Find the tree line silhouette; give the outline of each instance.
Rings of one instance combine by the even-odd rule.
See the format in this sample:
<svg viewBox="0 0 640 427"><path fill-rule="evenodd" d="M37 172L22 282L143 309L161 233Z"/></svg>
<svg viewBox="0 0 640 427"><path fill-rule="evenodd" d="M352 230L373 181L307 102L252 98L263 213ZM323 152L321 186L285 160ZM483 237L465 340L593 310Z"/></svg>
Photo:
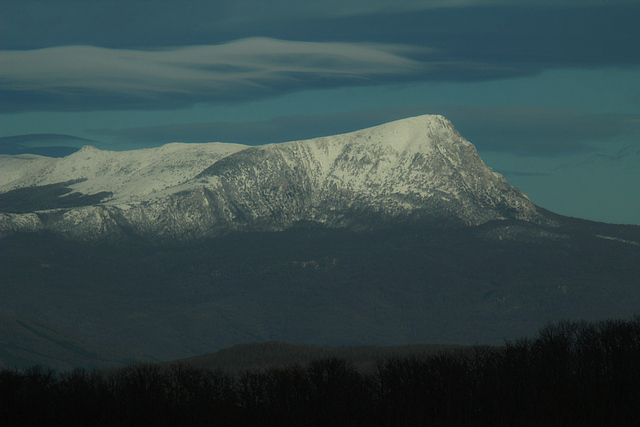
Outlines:
<svg viewBox="0 0 640 427"><path fill-rule="evenodd" d="M166 365L140 364L118 369L91 372L81 369L60 373L38 366L22 370L5 368L0 373L0 421L7 426L50 425L111 425L336 426L513 426L547 425L562 426L640 426L640 315L630 319L549 323L536 336L507 342L503 347L476 346L421 356L394 357L379 361L370 371L359 370L348 360L331 357L318 359L307 363L256 370L247 370L234 374L194 367L184 363Z"/></svg>

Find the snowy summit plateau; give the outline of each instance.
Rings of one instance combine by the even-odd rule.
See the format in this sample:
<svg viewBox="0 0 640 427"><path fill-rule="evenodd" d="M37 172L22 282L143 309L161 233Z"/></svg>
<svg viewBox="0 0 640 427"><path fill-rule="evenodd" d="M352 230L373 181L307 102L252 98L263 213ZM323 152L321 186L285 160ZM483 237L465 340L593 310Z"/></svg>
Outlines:
<svg viewBox="0 0 640 427"><path fill-rule="evenodd" d="M409 222L419 221L442 226L479 225L492 220L515 219L538 223L546 222L544 214L519 190L509 185L503 177L484 164L473 145L462 137L443 116L424 115L405 119L350 133L308 140L253 146L225 143L190 144L174 143L157 148L118 152L104 151L88 146L65 158L51 158L33 155L0 156L0 234L4 236L18 232L46 230L79 240L95 240L134 236L183 240L216 236L231 231L276 231L307 223L356 229L369 228L392 221Z"/></svg>

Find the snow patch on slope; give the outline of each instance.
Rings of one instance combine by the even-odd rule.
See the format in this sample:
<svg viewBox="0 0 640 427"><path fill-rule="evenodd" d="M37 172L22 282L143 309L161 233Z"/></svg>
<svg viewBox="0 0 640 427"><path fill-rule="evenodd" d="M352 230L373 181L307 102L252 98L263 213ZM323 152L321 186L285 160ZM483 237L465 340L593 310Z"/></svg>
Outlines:
<svg viewBox="0 0 640 427"><path fill-rule="evenodd" d="M238 144L217 143L197 144L172 143L157 148L118 152L100 150L87 145L77 152L64 158L53 159L36 156L5 156L15 158L1 158L0 163L3 172L0 184L0 192L5 192L16 188L45 185L73 180L82 180L70 186L75 191L85 194L95 194L105 190L114 194L105 204L119 204L137 202L155 197L154 194L188 181L221 158L246 148L246 146Z"/></svg>

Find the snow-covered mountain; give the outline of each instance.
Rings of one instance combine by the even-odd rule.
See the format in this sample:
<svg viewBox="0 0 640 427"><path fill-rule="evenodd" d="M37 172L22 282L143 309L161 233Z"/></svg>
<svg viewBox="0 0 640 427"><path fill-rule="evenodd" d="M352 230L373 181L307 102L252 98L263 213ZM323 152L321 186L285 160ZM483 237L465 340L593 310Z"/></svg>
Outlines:
<svg viewBox="0 0 640 427"><path fill-rule="evenodd" d="M222 143L196 144L170 144L159 148L120 152L102 151L89 146L65 158L49 158L30 155L0 156L0 231L2 235L22 231L49 230L83 240L116 237L124 234L185 239L212 236L232 230L282 230L297 224L312 222L331 227L365 228L389 221L424 221L444 225L476 225L497 219L518 219L537 222L543 218L529 198L482 162L474 146L459 135L450 122L442 116L418 116L347 134L254 147Z"/></svg>
<svg viewBox="0 0 640 427"><path fill-rule="evenodd" d="M253 147L229 144L172 144L149 150L109 152L87 147L63 159L25 155L0 157L0 251L0 315L36 319L97 344L164 359L187 357L246 342L276 341L335 346L359 344L400 345L425 342L459 344L482 343L500 345L505 339L533 333L548 320L608 318L633 315L639 305L640 227L599 223L556 215L537 206L484 164L475 150L442 116L419 116L344 135ZM228 233L228 231L283 231L278 233ZM46 355L50 346L37 351Z"/></svg>

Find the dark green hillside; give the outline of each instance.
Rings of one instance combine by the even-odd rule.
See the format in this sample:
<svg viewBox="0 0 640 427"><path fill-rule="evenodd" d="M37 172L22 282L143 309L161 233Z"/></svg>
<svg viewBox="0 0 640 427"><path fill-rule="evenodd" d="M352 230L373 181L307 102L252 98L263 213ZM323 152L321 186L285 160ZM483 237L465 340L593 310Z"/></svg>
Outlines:
<svg viewBox="0 0 640 427"><path fill-rule="evenodd" d="M268 233L238 233L200 242L156 244L134 240L120 244L84 244L41 233L13 235L1 240L0 279L2 283L1 314L34 317L95 342L167 360L205 354L241 343L274 341L323 346L378 345L382 346L421 343L501 345L505 340L533 333L547 321L562 319L596 319L634 314L640 304L640 227L623 227L566 219L562 227L543 227L517 221L494 222L473 228L439 229L411 226L359 232L308 227Z"/></svg>
<svg viewBox="0 0 640 427"><path fill-rule="evenodd" d="M124 366L136 362L149 361L153 359L140 357L127 352L94 344L86 340L45 324L36 320L4 315L0 315L0 367L8 368L12 367L23 368L38 365L59 370L70 370L77 367L94 368L102 368L116 366Z"/></svg>

